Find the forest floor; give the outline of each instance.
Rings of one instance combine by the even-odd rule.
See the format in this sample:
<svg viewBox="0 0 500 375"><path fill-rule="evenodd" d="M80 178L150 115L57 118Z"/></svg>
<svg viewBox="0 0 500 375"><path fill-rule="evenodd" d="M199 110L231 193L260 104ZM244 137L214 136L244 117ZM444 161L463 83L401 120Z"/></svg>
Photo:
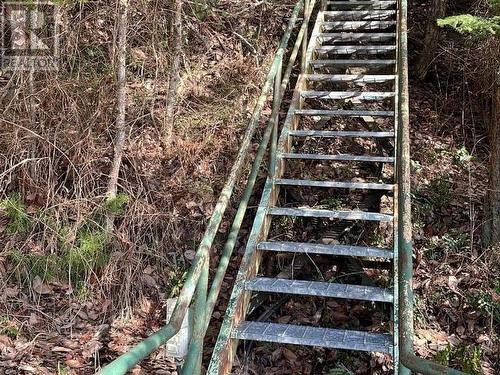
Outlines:
<svg viewBox="0 0 500 375"><path fill-rule="evenodd" d="M36 129L46 140L62 139L57 147L62 147L78 173L65 175L67 161L54 163L57 183L34 167L11 171L9 184L2 185L6 193L18 193L27 221L37 222L26 230L11 234L12 225L5 204L0 212L0 240L6 245L0 256L0 374L89 374L165 324L165 301L177 293L231 165L283 27L283 15L291 12L289 4L222 1L210 11L186 9L188 51L184 55L179 107L171 149L160 146L157 116L161 118L161 98L166 91L165 81L156 75L160 66L147 42L147 30L137 29L131 42L130 93L129 117L134 119L125 158L123 187L130 200L117 225L117 235L106 263L82 283L76 284L57 274L50 275L52 254L58 255L59 234L68 227L71 244L95 244L91 236L78 239L83 217L94 215L100 195L93 190L102 189L112 153L108 130L101 125L112 123L110 112L101 108L114 106L105 83L112 81L112 73L100 68L98 77L64 77L58 84L60 92L44 99L45 87L40 85L36 94L44 117L58 118L47 108L51 100L60 100L67 106L80 103L92 121L73 132L63 127ZM450 34L440 47L439 56L425 81L411 81L412 192L415 249L416 345L418 354L474 373L498 374L500 310L499 250L481 248L482 212L487 179L488 148L485 130L479 111L480 96L474 95L461 74L469 69L474 51L472 47L464 58L464 43ZM391 369L386 356L350 356L334 350L256 345L249 350L249 360L241 366L249 373L284 374L327 374L335 368L353 373L385 373ZM215 340L251 221L252 207L221 293L206 340L208 349ZM22 134L18 127L0 129L0 145L11 154L28 145L48 157L54 150ZM102 44L109 46L111 37L101 21L107 17L105 7L89 7L82 23L83 36L100 35ZM411 63L418 57L427 3L414 1L410 25ZM176 374L176 364L160 350L134 369L135 374ZM290 299L281 307L285 316L305 317L316 314L314 302L303 306ZM348 319L350 312L341 304L322 309L323 319ZM98 115L89 110L93 105L82 100L88 89L102 110ZM2 120L23 124L17 113L4 112ZM79 82L83 90L72 98L64 89ZM131 12L138 25L145 10L139 5ZM80 187L82 193L65 194L71 182ZM226 233L234 207L222 224L221 237ZM64 121L80 121L78 115L69 111ZM103 51L89 42L94 57ZM68 10L70 17L81 16L76 9ZM203 357L206 364L211 354L207 349ZM89 70L96 61L88 56ZM98 168L90 177L87 167ZM44 217L37 214L42 208L47 213ZM76 203L78 210L68 208Z"/></svg>

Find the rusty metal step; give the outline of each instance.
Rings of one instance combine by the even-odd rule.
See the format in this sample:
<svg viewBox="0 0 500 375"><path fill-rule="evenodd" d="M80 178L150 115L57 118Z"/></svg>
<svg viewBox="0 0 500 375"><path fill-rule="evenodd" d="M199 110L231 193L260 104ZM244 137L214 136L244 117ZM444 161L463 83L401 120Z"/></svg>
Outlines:
<svg viewBox="0 0 500 375"><path fill-rule="evenodd" d="M316 254L340 256L369 257L389 259L393 258L394 255L392 250L373 247L346 245L330 245L315 243L268 241L258 243L257 249L267 251L284 252L301 253Z"/></svg>
<svg viewBox="0 0 500 375"><path fill-rule="evenodd" d="M396 33L387 32L385 33L367 33L345 32L339 32L335 33L319 33L318 37L321 42L378 42L392 40L396 38Z"/></svg>
<svg viewBox="0 0 500 375"><path fill-rule="evenodd" d="M354 31L373 30L383 30L395 27L396 25L396 21L329 21L322 24L323 31L338 30L343 30L345 31L350 30Z"/></svg>
<svg viewBox="0 0 500 375"><path fill-rule="evenodd" d="M354 9L363 10L367 9L367 10L371 9L376 10L390 9L396 6L396 1L390 0L384 1L331 1L327 2L327 6L331 8L338 9Z"/></svg>
<svg viewBox="0 0 500 375"><path fill-rule="evenodd" d="M314 49L314 51L321 54L336 55L350 55L354 54L359 55L376 55L385 54L396 51L396 45L347 45L324 45L318 47Z"/></svg>
<svg viewBox="0 0 500 375"><path fill-rule="evenodd" d="M392 353L393 349L393 340L392 335L359 331L323 328L263 322L242 321L232 332L232 338L239 339L299 345L312 346L363 351Z"/></svg>
<svg viewBox="0 0 500 375"><path fill-rule="evenodd" d="M295 186L308 187L331 188L357 189L376 190L386 190L390 191L394 190L394 184L374 183L353 182L331 181L302 180L294 179L277 179L274 184L280 185Z"/></svg>
<svg viewBox="0 0 500 375"><path fill-rule="evenodd" d="M346 220L362 220L371 221L390 222L394 219L392 215L371 212L357 211L345 211L331 210L307 208L298 208L276 207L272 207L268 209L268 214L275 216L288 216L303 217L328 218Z"/></svg>
<svg viewBox="0 0 500 375"><path fill-rule="evenodd" d="M295 114L303 116L309 116L332 117L394 117L395 111L366 110L336 110L306 109L300 109L294 111Z"/></svg>
<svg viewBox="0 0 500 375"><path fill-rule="evenodd" d="M305 130L293 130L289 132L289 136L300 137L327 138L340 138L344 137L363 138L391 138L395 136L395 132L371 131L327 131Z"/></svg>
<svg viewBox="0 0 500 375"><path fill-rule="evenodd" d="M396 97L394 92L375 92L349 91L302 91L301 94L302 98L309 99L336 100L354 99L366 101L378 101L392 98Z"/></svg>
<svg viewBox="0 0 500 375"><path fill-rule="evenodd" d="M278 154L278 158L289 159L319 160L342 161L367 162L393 163L394 163L395 157L375 156L355 155L343 154L333 155L313 154L291 153Z"/></svg>
<svg viewBox="0 0 500 375"><path fill-rule="evenodd" d="M393 290L370 286L345 284L302 280L295 280L276 278L258 277L246 282L245 286L246 290L257 292L289 294L320 297L337 298L389 303L393 302Z"/></svg>
<svg viewBox="0 0 500 375"><path fill-rule="evenodd" d="M324 11L323 13L326 17L330 17L336 20L348 20L352 21L365 20L375 20L380 21L390 19L396 17L396 10L380 10L371 9L367 10L342 10Z"/></svg>
<svg viewBox="0 0 500 375"><path fill-rule="evenodd" d="M394 81L396 76L392 74L328 74L307 74L303 76L307 81L322 82L342 82L365 83L382 83Z"/></svg>

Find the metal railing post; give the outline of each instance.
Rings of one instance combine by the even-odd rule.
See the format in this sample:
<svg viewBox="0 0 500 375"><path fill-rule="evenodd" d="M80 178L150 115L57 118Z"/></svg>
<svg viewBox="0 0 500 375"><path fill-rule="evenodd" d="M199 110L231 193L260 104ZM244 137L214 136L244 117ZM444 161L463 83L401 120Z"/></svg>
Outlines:
<svg viewBox="0 0 500 375"><path fill-rule="evenodd" d="M304 17L305 31L304 36L302 42L301 63L301 71L302 73L306 73L306 67L307 69L306 63L308 44L308 27L311 10L310 7L310 0L304 0Z"/></svg>
<svg viewBox="0 0 500 375"><path fill-rule="evenodd" d="M181 372L182 375L199 375L201 372L201 367L203 343L205 332L205 323L208 285L209 267L209 260L207 256L204 261L203 266L197 286L194 299L195 298L193 316L194 325L187 356Z"/></svg>
<svg viewBox="0 0 500 375"><path fill-rule="evenodd" d="M413 288L412 284L413 274L413 251L411 213L410 158L409 90L408 85L408 60L407 37L407 17L408 7L407 0L398 0L399 21L398 30L399 34L398 75L398 102L399 108L398 112L397 151L397 169L396 174L398 186L398 269L399 317L399 333L400 361L406 367L401 370L406 375L410 370L428 375L466 375L462 372L416 356L413 349Z"/></svg>
<svg viewBox="0 0 500 375"><path fill-rule="evenodd" d="M282 95L281 88L282 71L283 61L283 50L281 50L279 59L278 66L274 80L274 87L273 98L272 113L274 116L271 120L273 123L272 135L271 140L270 151L269 174L272 179L275 173L276 161L276 154L278 138L279 111L281 104L281 99Z"/></svg>

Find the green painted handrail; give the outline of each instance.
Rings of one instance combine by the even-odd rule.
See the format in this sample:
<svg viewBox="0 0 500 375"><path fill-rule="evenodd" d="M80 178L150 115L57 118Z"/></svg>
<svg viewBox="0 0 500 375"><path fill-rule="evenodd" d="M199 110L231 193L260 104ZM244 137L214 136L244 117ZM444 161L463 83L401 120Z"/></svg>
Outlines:
<svg viewBox="0 0 500 375"><path fill-rule="evenodd" d="M274 106L271 116L255 157L245 190L242 197L236 214L235 215L227 240L223 249L222 255L209 292L206 313L206 329L208 326L222 283L231 256L234 249L241 225L243 221L249 201L251 197L255 183L257 179L259 170L269 143L270 135L275 126L276 116L279 110L284 93L289 83L290 77L298 55L299 50L305 35L307 28L307 23L303 23L298 35L293 49L290 55L289 62L286 70L281 81L280 95L279 104ZM310 0L311 10L316 0ZM272 171L272 162L268 170ZM283 48L282 52L278 51L279 54L285 53ZM270 160L274 160L273 155Z"/></svg>
<svg viewBox="0 0 500 375"><path fill-rule="evenodd" d="M399 61L398 98L398 120L397 143L398 161L396 174L398 182L398 272L399 310L399 332L400 360L406 368L400 368L400 373L407 374L407 369L427 375L440 375L444 374L457 375L465 375L463 372L440 365L428 360L416 356L413 349L413 291L412 287L413 269L413 255L411 209L410 176L409 92L408 87L407 24L407 13L408 9L407 0L399 0L398 4L399 14L399 44L398 57Z"/></svg>
<svg viewBox="0 0 500 375"><path fill-rule="evenodd" d="M242 203L233 224L228 241L229 245L225 246L210 292L207 298L209 262L209 252L236 184L239 179L251 145L251 141L260 121L262 110L265 104L272 85L281 70L283 56L303 5L303 1L299 0L294 8L286 30L280 42L277 54L271 66L237 156L205 232L178 298L173 312L168 324L104 367L99 373L103 375L115 375L124 374L149 355L163 345L178 332L194 296L194 322L193 333L184 367L182 373L186 375L197 374L201 373L201 353L203 345L203 340L220 288L234 246L255 182L260 164L255 163L248 180L247 187ZM273 102L274 123L272 117L267 128L272 130L276 125L277 114L282 101L284 89L277 92L278 99ZM286 88L288 81L297 53L293 52L281 86ZM270 137L263 138L259 150L263 156ZM303 19L308 20L309 11ZM302 29L300 34L304 36Z"/></svg>

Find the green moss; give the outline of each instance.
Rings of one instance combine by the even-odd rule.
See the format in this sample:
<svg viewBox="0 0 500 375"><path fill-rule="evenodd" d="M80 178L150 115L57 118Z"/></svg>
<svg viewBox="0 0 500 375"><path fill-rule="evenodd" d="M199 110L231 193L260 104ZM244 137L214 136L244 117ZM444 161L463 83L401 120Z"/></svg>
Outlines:
<svg viewBox="0 0 500 375"><path fill-rule="evenodd" d="M434 359L437 363L442 365L445 366L449 366L451 357L452 357L453 351L452 347L448 344L448 346L444 349L437 352Z"/></svg>
<svg viewBox="0 0 500 375"><path fill-rule="evenodd" d="M39 210L33 214L29 213L25 204L20 200L19 196L13 194L0 202L0 207L8 219L7 233L22 235L26 238L29 233L31 239L35 240L38 247L26 246L21 249L7 250L3 253L15 267L15 275L20 283L29 284L34 278L38 277L44 282L56 280L68 281L74 286L74 290L79 291L78 286L86 284L90 276L99 272L107 263L109 259L109 253L107 249L107 235L103 228L104 215L101 209L91 216L77 229L63 225L52 210ZM115 215L123 214L129 196L119 193L115 198L106 202L106 209ZM48 241L54 244L54 238L57 242L57 248L51 247L51 252L44 253L41 249L46 249ZM83 299L88 295L88 291L82 289L80 293Z"/></svg>
<svg viewBox="0 0 500 375"><path fill-rule="evenodd" d="M279 216L275 219L277 224L280 228L287 229L291 229L295 225L299 225L303 222L301 217L293 216Z"/></svg>
<svg viewBox="0 0 500 375"><path fill-rule="evenodd" d="M346 369L347 368L342 367L337 367L332 369L327 372L327 375L351 375L354 374Z"/></svg>
<svg viewBox="0 0 500 375"><path fill-rule="evenodd" d="M58 362L57 365L57 375L69 375L70 373L69 369L63 364L60 362Z"/></svg>
<svg viewBox="0 0 500 375"><path fill-rule="evenodd" d="M438 178L431 181L428 192L428 198L433 206L436 208L440 208L448 204L451 200L451 183L447 180L443 178Z"/></svg>
<svg viewBox="0 0 500 375"><path fill-rule="evenodd" d="M193 14L197 19L201 21L205 20L208 15L210 11L210 10L209 6L205 0L194 0L194 6L190 8L192 8Z"/></svg>
<svg viewBox="0 0 500 375"><path fill-rule="evenodd" d="M472 346L470 347L466 347L462 349L461 353L461 359L460 361L464 372L475 375L481 375L481 362L480 364L482 354L480 346Z"/></svg>
<svg viewBox="0 0 500 375"><path fill-rule="evenodd" d="M499 37L500 35L500 0L489 0L488 2L490 6L490 13L494 15L491 17L482 17L469 14L455 15L436 20L439 27L450 27L462 34L468 34L472 36L482 38L493 35Z"/></svg>
<svg viewBox="0 0 500 375"><path fill-rule="evenodd" d="M68 280L75 285L75 290L78 290L78 285L83 285L90 275L96 272L108 262L109 256L106 250L106 236L104 230L92 231L87 229L77 234L76 246L70 247L66 244L66 248L62 250L61 254L38 254L26 253L16 250L9 252L8 257L16 265L18 278L22 281L31 281L37 276L44 281L49 281L57 279L62 280Z"/></svg>

